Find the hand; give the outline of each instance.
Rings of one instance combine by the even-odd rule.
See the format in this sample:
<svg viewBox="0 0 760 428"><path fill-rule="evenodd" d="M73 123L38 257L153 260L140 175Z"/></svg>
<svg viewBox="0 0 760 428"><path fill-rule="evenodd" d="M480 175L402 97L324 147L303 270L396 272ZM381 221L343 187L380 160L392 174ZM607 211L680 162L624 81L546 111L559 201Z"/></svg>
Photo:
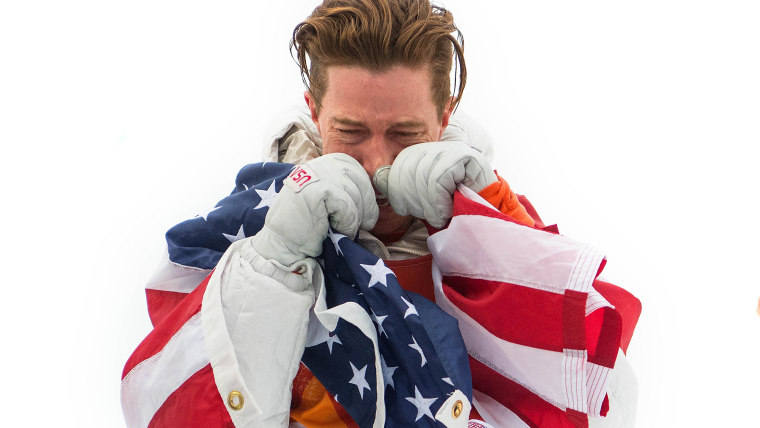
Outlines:
<svg viewBox="0 0 760 428"><path fill-rule="evenodd" d="M411 215L425 220L431 225L438 228L443 227L447 220L452 217L453 194L458 184L462 184L477 192L497 181L497 177L481 153L464 143L448 141L415 144L401 151L391 166L380 167L375 173L373 179L374 184L388 199L395 212L400 215Z"/></svg>
<svg viewBox="0 0 760 428"><path fill-rule="evenodd" d="M375 193L366 172L356 160L345 154L336 153L324 155L295 168L286 179L283 187L267 213L264 226L253 238L253 247L259 255L288 267L301 260L321 254L323 242L330 226L340 233L353 238L360 228L370 230L377 221L379 211L375 199Z"/></svg>

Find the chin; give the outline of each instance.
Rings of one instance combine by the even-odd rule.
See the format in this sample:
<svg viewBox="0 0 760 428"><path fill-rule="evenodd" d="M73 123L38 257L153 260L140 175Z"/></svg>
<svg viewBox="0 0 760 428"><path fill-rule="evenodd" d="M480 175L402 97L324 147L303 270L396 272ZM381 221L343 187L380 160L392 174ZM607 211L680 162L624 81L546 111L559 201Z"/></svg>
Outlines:
<svg viewBox="0 0 760 428"><path fill-rule="evenodd" d="M369 231L376 236L403 233L410 227L413 222L413 216L402 216L394 212L390 206L380 207L378 220L374 228Z"/></svg>

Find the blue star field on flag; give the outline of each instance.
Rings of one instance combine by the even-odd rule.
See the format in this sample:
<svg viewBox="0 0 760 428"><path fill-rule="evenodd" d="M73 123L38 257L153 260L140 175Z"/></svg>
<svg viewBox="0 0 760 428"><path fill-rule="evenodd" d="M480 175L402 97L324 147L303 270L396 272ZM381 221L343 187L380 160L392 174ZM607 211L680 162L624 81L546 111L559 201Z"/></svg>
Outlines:
<svg viewBox="0 0 760 428"><path fill-rule="evenodd" d="M385 426L444 426L434 419L436 412L455 390L461 390L471 401L472 389L468 356L456 321L432 302L421 296L403 289L390 269L377 257L350 239L331 230L323 245L323 253L318 259L325 281L325 301L327 308L339 308L353 314L339 320L331 332L313 315L310 320L309 333L302 361L361 427L372 427L378 414L385 413ZM213 268L230 243L255 234L262 227L269 207L282 187L282 182L294 165L268 162L248 165L239 172L233 192L206 212L179 224L167 232L170 260L183 265L206 269ZM369 325L372 330L362 329Z"/></svg>

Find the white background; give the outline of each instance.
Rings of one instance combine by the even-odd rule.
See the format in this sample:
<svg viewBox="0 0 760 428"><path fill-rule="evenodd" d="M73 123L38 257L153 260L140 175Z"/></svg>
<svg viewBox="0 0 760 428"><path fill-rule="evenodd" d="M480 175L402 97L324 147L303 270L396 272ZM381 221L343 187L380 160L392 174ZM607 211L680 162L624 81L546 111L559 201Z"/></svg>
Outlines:
<svg viewBox="0 0 760 428"><path fill-rule="evenodd" d="M759 203L756 147L760 141L760 13L754 1L470 2L447 0L465 36L469 80L461 108L482 120L497 141L495 166L518 192L528 195L547 223L558 223L563 234L594 243L608 251L607 277L636 294L643 301L643 313L628 354L640 381L638 427L754 425L758 421L760 341L760 318L755 312L760 289L757 277ZM163 233L168 227L210 206L231 190L238 167L259 159L261 137L274 113L302 101L302 84L287 47L292 28L316 6L309 0L260 7L257 2L27 2L3 2L0 9L0 165L3 289L0 311L0 426L123 426L119 400L120 374L126 359L150 329L142 288L163 249Z"/></svg>

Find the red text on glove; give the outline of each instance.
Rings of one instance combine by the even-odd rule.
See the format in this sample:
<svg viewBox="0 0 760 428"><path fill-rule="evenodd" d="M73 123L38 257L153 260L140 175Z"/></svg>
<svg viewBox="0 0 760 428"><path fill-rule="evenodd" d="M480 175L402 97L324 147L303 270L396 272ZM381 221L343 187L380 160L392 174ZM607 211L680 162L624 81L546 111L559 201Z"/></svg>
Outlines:
<svg viewBox="0 0 760 428"><path fill-rule="evenodd" d="M312 177L301 167L297 167L294 171L289 177L294 181L301 187L307 183Z"/></svg>
<svg viewBox="0 0 760 428"><path fill-rule="evenodd" d="M318 181L317 177L308 165L302 165L296 167L289 175L285 181L285 183L289 188L295 192L298 192L310 183Z"/></svg>

